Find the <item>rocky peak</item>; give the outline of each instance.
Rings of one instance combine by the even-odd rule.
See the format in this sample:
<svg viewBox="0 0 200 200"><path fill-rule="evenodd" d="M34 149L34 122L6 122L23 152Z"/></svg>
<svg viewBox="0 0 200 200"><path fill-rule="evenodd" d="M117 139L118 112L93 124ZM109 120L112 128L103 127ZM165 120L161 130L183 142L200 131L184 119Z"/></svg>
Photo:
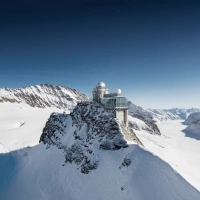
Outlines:
<svg viewBox="0 0 200 200"><path fill-rule="evenodd" d="M128 146L119 123L114 117L114 112L105 110L102 106L95 102L82 102L78 103L72 113L67 115L65 114L52 113L46 124L40 139L40 142L43 142L48 148L53 145L58 147L59 149L63 149L65 157L65 163L72 163L76 164L82 173L88 173L92 170L98 167L100 152L104 150L117 150L128 147Z"/></svg>

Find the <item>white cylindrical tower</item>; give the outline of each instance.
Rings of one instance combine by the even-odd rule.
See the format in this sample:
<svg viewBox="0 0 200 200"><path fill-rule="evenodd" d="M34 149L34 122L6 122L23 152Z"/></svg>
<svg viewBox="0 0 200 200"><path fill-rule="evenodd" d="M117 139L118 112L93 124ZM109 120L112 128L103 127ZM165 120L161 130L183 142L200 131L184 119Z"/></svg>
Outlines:
<svg viewBox="0 0 200 200"><path fill-rule="evenodd" d="M100 102L100 98L101 100L103 98L105 93L106 93L106 86L104 82L99 82L97 85L97 87L93 89L93 100L97 102Z"/></svg>

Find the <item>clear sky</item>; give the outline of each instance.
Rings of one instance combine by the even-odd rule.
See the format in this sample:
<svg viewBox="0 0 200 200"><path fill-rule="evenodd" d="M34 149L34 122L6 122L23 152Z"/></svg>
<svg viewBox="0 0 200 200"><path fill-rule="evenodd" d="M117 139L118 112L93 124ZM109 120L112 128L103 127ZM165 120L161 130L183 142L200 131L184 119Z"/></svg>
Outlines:
<svg viewBox="0 0 200 200"><path fill-rule="evenodd" d="M0 87L16 88L44 83L49 83L57 85L64 85L74 88L91 97L91 91L99 81L104 81L110 90L122 89L124 95L135 104L150 108L195 107L200 107L200 1L194 1L175 0L149 1L138 0L108 1L69 0L61 1L46 1L42 0L28 1L15 1L8 0L0 3Z"/></svg>

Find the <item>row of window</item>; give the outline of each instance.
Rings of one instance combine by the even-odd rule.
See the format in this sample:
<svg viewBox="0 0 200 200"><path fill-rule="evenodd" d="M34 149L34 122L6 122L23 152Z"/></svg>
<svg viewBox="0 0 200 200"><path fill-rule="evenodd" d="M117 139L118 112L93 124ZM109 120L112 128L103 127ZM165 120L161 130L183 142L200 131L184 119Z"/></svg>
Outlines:
<svg viewBox="0 0 200 200"><path fill-rule="evenodd" d="M124 97L113 97L111 98L105 98L101 99L101 104L105 106L105 108L109 108L113 109L111 108L122 107L128 107L128 100Z"/></svg>

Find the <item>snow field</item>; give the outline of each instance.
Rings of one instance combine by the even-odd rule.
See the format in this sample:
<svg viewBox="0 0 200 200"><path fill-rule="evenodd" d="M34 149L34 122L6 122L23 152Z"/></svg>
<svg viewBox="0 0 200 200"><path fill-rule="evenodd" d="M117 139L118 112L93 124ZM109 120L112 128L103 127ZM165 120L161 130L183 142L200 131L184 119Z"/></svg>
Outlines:
<svg viewBox="0 0 200 200"><path fill-rule="evenodd" d="M15 150L29 146L33 146L39 143L39 139L41 135L46 122L52 112L60 112L62 111L56 108L44 108L46 109L39 108L35 108L31 107L26 104L10 103L2 103L4 104L0 104L0 153L3 153Z"/></svg>

